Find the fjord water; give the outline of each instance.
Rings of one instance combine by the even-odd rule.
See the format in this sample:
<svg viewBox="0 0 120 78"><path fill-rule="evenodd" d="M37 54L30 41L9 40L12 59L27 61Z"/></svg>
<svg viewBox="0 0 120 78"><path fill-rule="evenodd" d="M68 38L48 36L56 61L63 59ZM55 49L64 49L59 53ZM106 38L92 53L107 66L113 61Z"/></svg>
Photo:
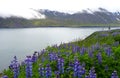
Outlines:
<svg viewBox="0 0 120 78"><path fill-rule="evenodd" d="M4 69L8 67L10 63L10 61L14 58L12 57L17 56L19 60L19 61L23 61L26 55L33 55L31 54L35 51L39 51L47 47L48 46L56 44L60 45L59 44L62 42L66 43L71 41L75 41L77 39L83 39L91 34L96 31L108 30L108 28L106 27L90 27L74 28L68 28L62 27L64 28L60 27L51 28L47 27L49 28L27 28L11 29L0 29L0 72ZM120 27L113 27L110 29L119 29Z"/></svg>

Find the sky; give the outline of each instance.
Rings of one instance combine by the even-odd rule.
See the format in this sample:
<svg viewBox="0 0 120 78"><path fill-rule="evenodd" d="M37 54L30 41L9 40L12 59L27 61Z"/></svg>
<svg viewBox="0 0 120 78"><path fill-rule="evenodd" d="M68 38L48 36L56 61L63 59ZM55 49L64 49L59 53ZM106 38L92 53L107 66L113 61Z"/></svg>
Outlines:
<svg viewBox="0 0 120 78"><path fill-rule="evenodd" d="M67 12L72 13L84 10L88 8L93 9L91 10L96 10L100 7L104 8L110 11L120 11L120 0L0 0L0 16L5 17L9 17L11 15L19 16L27 18L34 18L35 15L37 19L38 18L40 17L38 16L44 17L44 15L40 15L36 12L32 10L34 9L36 10L41 9L46 9L58 11L63 12Z"/></svg>

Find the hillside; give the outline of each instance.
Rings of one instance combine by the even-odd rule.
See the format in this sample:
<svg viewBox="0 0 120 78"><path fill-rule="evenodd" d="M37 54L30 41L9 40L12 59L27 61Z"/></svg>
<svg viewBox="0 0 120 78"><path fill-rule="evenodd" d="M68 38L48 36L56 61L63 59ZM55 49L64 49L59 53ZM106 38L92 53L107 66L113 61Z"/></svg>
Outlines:
<svg viewBox="0 0 120 78"><path fill-rule="evenodd" d="M78 26L120 26L120 12L110 12L105 9L101 8L100 7L98 11L93 11L89 9L88 10L84 10L81 12L74 13L72 14L55 11L45 10L39 10L35 12L39 12L38 13L46 16L45 17L44 19L27 19L20 17L13 16L6 18L4 18L0 17L0 28L12 28L27 27L39 27L43 26L41 27L48 26L72 26L72 27L76 26L80 27Z"/></svg>
<svg viewBox="0 0 120 78"><path fill-rule="evenodd" d="M20 63L17 60L17 59L16 55L10 65L10 69L6 70L4 70L4 78L7 78L6 75L10 78L13 78L13 76L17 78L39 78L119 78L120 76L120 56L120 43L120 30L112 30L110 31L105 31L95 32L85 39L81 41L79 41L68 43L64 43L60 45L49 46L45 49L41 50L41 52L33 52L35 53L31 56L26 56L26 60L25 58L24 62Z"/></svg>

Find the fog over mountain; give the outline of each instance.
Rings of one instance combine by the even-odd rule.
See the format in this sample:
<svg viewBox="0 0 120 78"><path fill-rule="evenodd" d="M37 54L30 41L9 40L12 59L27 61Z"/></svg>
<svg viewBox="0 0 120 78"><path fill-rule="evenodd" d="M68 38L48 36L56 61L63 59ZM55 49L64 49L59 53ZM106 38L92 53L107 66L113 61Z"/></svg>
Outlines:
<svg viewBox="0 0 120 78"><path fill-rule="evenodd" d="M2 17L1 15L0 20L0 27L9 27L7 28L12 27L32 27L49 26L94 26L109 25L107 24L115 26L117 26L115 25L119 26L120 20L120 12L111 12L103 8L99 8L98 10L94 11L90 9L84 10L80 12L72 13L68 13L56 11L52 11L47 9L43 9L37 10L31 9L35 13L31 13L33 14L33 17L30 19L29 19L25 17L17 16L13 15L6 18L7 17Z"/></svg>
<svg viewBox="0 0 120 78"><path fill-rule="evenodd" d="M35 10L34 9L30 9L25 11L21 10L20 10L14 13L15 14L9 13L0 13L0 17L7 18L11 17L12 16L20 17L28 19L36 19L45 18L45 16L39 13ZM19 13L19 11L20 11L20 12ZM21 11L22 11L22 12L21 13Z"/></svg>

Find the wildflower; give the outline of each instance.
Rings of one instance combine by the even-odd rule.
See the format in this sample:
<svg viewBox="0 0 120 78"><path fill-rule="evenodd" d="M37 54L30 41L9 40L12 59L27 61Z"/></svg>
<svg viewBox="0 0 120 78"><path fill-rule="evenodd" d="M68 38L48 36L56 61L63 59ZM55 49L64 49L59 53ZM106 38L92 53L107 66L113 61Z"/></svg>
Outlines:
<svg viewBox="0 0 120 78"><path fill-rule="evenodd" d="M1 78L7 78L9 77L5 75Z"/></svg>
<svg viewBox="0 0 120 78"><path fill-rule="evenodd" d="M101 64L102 62L102 56L100 52L97 54L98 63Z"/></svg>
<svg viewBox="0 0 120 78"><path fill-rule="evenodd" d="M111 78L118 78L117 71L113 71L112 76L111 74Z"/></svg>
<svg viewBox="0 0 120 78"><path fill-rule="evenodd" d="M14 60L12 61L11 62L10 67L14 74L14 78L18 78L19 72L19 66L20 66L17 60L17 58L18 57L14 56Z"/></svg>
<svg viewBox="0 0 120 78"><path fill-rule="evenodd" d="M50 78L52 74L51 68L49 64L48 64L45 69L46 73L45 71L46 77L46 78Z"/></svg>
<svg viewBox="0 0 120 78"><path fill-rule="evenodd" d="M64 73L64 59L60 58L58 58L58 69L60 73Z"/></svg>
<svg viewBox="0 0 120 78"><path fill-rule="evenodd" d="M59 71L55 71L56 78L60 78L59 74L60 76L60 72Z"/></svg>
<svg viewBox="0 0 120 78"><path fill-rule="evenodd" d="M27 59L25 60L26 66L26 78L31 78L32 76L32 60L31 56L27 56Z"/></svg>
<svg viewBox="0 0 120 78"><path fill-rule="evenodd" d="M89 71L89 78L97 78L95 71L95 68L93 66Z"/></svg>
<svg viewBox="0 0 120 78"><path fill-rule="evenodd" d="M85 73L85 69L86 68L82 67L82 65L80 65L79 61L77 59L74 61L74 77L75 77L81 78Z"/></svg>
<svg viewBox="0 0 120 78"><path fill-rule="evenodd" d="M44 73L45 75L44 70L45 70L44 67L42 67L41 63L39 66L39 70L38 71L41 77L44 77Z"/></svg>

